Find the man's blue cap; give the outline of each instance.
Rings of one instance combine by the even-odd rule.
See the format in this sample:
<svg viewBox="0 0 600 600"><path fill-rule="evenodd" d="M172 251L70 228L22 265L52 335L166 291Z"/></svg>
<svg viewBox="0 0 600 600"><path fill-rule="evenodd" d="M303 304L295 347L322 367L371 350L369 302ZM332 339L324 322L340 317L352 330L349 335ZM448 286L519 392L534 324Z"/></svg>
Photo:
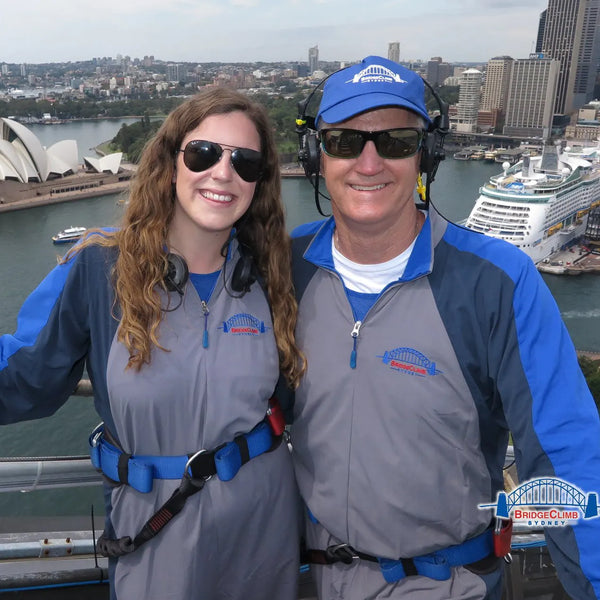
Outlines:
<svg viewBox="0 0 600 600"><path fill-rule="evenodd" d="M322 98L315 122L318 126L321 119L327 123L336 124L368 110L390 106L406 108L422 116L427 124L431 123L424 101L424 83L419 75L395 62L379 56L368 56L360 63L334 73L325 83Z"/></svg>

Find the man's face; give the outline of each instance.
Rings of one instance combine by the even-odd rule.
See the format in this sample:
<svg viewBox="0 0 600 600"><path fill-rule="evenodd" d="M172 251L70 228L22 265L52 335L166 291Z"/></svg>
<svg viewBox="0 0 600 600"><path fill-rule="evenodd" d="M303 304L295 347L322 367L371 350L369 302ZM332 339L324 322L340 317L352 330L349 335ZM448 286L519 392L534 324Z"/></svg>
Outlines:
<svg viewBox="0 0 600 600"><path fill-rule="evenodd" d="M386 159L379 156L373 141L368 141L359 157L351 159L334 158L322 152L322 170L331 199L333 212L338 226L367 228L375 233L387 230L396 231L396 227L402 227L402 222L416 210L413 198L413 194L419 170L420 152L410 158L396 159ZM345 128L368 131L377 131L395 128L419 126L418 117L410 111L400 108L391 108L378 109L363 113L348 120L334 125L324 124L321 129L334 128Z"/></svg>

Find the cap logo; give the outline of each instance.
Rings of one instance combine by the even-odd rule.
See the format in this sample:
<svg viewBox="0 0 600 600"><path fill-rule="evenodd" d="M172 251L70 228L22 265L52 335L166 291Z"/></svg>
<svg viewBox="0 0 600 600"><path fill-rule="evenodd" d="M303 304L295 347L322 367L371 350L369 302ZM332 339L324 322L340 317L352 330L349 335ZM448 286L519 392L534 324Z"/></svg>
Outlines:
<svg viewBox="0 0 600 600"><path fill-rule="evenodd" d="M400 75L381 65L370 65L370 66L362 70L354 76L351 82L354 83L368 83L385 82L408 83L400 77ZM346 83L350 83L349 79Z"/></svg>

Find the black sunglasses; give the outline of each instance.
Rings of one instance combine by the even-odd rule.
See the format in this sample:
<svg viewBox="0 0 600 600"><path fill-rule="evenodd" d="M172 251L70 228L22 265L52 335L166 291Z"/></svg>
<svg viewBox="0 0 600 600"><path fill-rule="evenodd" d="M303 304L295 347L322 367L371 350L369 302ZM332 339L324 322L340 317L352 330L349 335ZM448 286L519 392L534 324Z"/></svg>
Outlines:
<svg viewBox="0 0 600 600"><path fill-rule="evenodd" d="M376 131L367 131L337 128L324 129L319 132L323 151L329 156L337 158L351 159L359 157L368 141L373 141L380 157L387 159L399 159L411 157L419 151L423 138L424 133L422 129L416 128L398 128Z"/></svg>
<svg viewBox="0 0 600 600"><path fill-rule="evenodd" d="M258 151L247 148L238 148L224 144L219 144L214 142L203 140L192 140L183 148L176 152L183 152L183 160L186 167L193 172L199 172L207 170L214 165L221 159L224 149L231 149L231 163L238 175L246 182L255 182L262 176L262 154Z"/></svg>

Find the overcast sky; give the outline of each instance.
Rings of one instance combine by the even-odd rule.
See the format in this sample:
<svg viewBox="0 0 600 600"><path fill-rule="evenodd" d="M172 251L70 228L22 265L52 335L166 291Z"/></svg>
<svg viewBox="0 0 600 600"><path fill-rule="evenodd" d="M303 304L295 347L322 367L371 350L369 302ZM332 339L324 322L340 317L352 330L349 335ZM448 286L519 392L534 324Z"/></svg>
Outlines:
<svg viewBox="0 0 600 600"><path fill-rule="evenodd" d="M0 0L0 62L21 63L59 62L85 60L95 57L125 55L135 58L152 55L158 60L204 62L307 61L308 47L318 45L320 60L356 60L370 54L387 55L388 42L399 41L401 60L424 59L437 55L450 62L485 62L493 56L507 55L525 59L534 48L540 12L547 7L548 0L102 0L95 2L68 0Z"/></svg>

